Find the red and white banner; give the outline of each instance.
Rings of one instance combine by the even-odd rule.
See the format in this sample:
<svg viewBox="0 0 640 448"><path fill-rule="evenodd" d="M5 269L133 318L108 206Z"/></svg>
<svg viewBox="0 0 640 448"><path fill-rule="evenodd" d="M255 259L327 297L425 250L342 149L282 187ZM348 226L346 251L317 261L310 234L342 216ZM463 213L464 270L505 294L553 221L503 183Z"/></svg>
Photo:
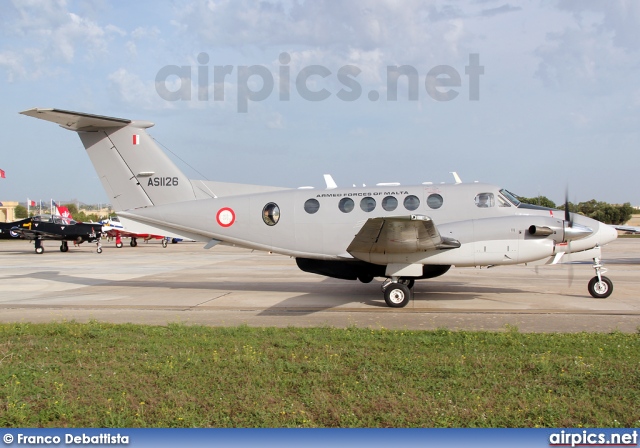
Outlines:
<svg viewBox="0 0 640 448"><path fill-rule="evenodd" d="M140 143L140 136L138 134L134 134L133 137L133 145L139 145Z"/></svg>

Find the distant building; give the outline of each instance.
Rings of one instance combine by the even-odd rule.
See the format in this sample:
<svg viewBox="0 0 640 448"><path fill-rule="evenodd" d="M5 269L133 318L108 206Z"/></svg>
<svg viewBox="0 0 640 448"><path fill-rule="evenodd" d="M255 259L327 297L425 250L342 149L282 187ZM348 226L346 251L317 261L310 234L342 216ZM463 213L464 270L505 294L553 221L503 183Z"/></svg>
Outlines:
<svg viewBox="0 0 640 448"><path fill-rule="evenodd" d="M18 202L10 201L0 201L0 222L11 222L16 220L15 215L15 209L19 204Z"/></svg>

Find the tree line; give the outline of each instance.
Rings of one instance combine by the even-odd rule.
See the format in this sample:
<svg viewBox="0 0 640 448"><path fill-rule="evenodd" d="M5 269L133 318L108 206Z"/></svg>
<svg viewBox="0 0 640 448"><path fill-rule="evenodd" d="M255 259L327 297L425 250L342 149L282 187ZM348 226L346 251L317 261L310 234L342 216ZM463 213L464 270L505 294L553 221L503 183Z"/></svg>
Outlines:
<svg viewBox="0 0 640 448"><path fill-rule="evenodd" d="M593 199L586 202L581 202L577 204L568 203L570 212L580 214L607 224L622 225L631 219L632 214L637 211L628 202L621 205L607 203ZM544 196L530 198L518 196L518 198L521 202L555 209L564 210L564 204L556 205L555 202Z"/></svg>
<svg viewBox="0 0 640 448"><path fill-rule="evenodd" d="M69 209L69 212L75 221L82 222L97 222L104 218L95 213L90 213L88 214L83 211L79 210L76 204L70 203L72 204L61 204ZM29 213L26 207L19 205L15 207L14 212L16 219L23 219L29 216L34 216L39 214L33 210Z"/></svg>

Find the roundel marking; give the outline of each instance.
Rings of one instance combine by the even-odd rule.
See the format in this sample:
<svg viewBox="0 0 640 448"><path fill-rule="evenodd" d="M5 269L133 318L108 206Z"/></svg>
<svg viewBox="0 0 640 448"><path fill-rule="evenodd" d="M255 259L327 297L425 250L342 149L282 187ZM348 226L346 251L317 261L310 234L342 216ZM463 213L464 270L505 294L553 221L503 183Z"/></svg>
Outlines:
<svg viewBox="0 0 640 448"><path fill-rule="evenodd" d="M235 221L235 212L230 208L226 207L222 208L217 212L216 219L219 225L223 227L230 227Z"/></svg>
<svg viewBox="0 0 640 448"><path fill-rule="evenodd" d="M10 235L15 238L19 236L19 235L16 231L12 230L10 230Z"/></svg>

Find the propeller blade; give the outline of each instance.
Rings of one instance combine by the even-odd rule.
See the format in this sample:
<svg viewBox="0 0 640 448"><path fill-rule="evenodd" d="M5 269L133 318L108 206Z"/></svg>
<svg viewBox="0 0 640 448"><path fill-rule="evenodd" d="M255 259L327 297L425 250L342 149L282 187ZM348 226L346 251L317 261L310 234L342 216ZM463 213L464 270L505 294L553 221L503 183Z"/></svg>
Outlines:
<svg viewBox="0 0 640 448"><path fill-rule="evenodd" d="M568 186L565 192L564 216L564 220L569 223L569 227L572 227L573 225L569 209L568 190Z"/></svg>

